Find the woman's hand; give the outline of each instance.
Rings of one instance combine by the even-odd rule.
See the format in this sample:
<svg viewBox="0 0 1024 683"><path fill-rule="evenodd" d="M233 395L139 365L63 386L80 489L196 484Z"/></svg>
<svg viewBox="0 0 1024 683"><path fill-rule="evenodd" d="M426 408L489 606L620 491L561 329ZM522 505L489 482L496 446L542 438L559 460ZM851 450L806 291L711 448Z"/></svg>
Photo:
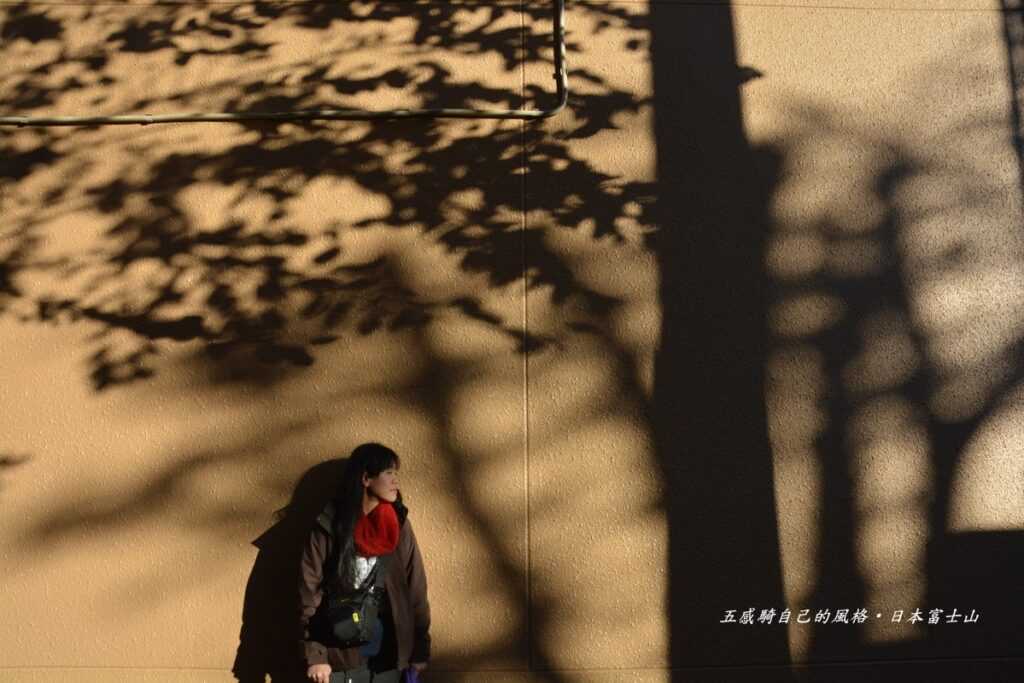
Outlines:
<svg viewBox="0 0 1024 683"><path fill-rule="evenodd" d="M422 673L427 667L427 662L413 662L409 664L414 668L417 673Z"/></svg>
<svg viewBox="0 0 1024 683"><path fill-rule="evenodd" d="M314 683L329 683L329 681L332 670L330 664L313 664L308 667L307 672L307 677Z"/></svg>

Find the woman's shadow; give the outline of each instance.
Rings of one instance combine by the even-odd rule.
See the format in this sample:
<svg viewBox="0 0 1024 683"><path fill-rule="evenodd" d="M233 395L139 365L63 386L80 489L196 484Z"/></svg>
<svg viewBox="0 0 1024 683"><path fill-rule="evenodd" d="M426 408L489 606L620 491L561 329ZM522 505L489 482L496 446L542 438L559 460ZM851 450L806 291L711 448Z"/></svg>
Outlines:
<svg viewBox="0 0 1024 683"><path fill-rule="evenodd" d="M315 519L337 490L347 459L337 459L323 462L309 469L300 479L287 506L275 513L276 523L254 541L258 553L246 587L239 644L232 672L240 683L265 683L267 675L275 683L288 683L307 680L301 660L298 591L302 551Z"/></svg>

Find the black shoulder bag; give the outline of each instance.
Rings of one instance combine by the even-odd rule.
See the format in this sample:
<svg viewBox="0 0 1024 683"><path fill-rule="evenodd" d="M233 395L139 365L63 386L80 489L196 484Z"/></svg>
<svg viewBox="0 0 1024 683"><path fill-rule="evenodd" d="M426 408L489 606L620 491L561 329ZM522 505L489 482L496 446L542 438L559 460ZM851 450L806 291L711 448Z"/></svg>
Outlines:
<svg viewBox="0 0 1024 683"><path fill-rule="evenodd" d="M374 641L380 632L380 607L384 592L384 584L392 555L378 556L373 568L360 587L354 591L341 594L332 590L325 596L326 604L326 615L338 647L344 648L362 646Z"/></svg>

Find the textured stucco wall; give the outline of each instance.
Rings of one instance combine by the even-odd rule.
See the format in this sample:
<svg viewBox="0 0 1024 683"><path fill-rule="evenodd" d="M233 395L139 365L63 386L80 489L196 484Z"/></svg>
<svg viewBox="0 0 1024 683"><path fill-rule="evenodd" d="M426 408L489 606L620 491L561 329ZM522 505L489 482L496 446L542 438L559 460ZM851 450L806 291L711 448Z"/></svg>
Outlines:
<svg viewBox="0 0 1024 683"><path fill-rule="evenodd" d="M826 548L828 492L820 483L838 464L819 457L822 451L846 456L855 512L853 563L863 581L863 600L873 618L867 622L867 642L904 643L928 640L928 624L891 623L893 611L941 606L927 592L930 505L947 496L946 532L1020 530L1022 453L1011 436L1021 421L1015 366L1020 328L1021 257L1019 172L1009 136L1013 133L1002 18L984 3L958 3L955 12L931 11L908 2L905 12L851 5L851 10L737 9L742 61L765 67L766 75L747 89L751 136L787 150L788 159L773 207L778 228L767 246L768 266L777 281L769 316L776 339L769 360L771 381L768 394L775 451L788 600L806 604L814 599L814 557ZM797 652L808 648L809 630L793 629L790 640ZM1019 604L1019 593L1005 585L1006 604ZM792 41L786 25L799 25L803 38ZM786 51L768 47L786 39Z"/></svg>
<svg viewBox="0 0 1024 683"><path fill-rule="evenodd" d="M668 589L702 593L669 577L670 525L716 525L716 519L667 519L665 464L688 455L656 445L655 382L668 321L663 283L674 258L656 236L684 225L659 212L658 162L678 151L659 147L655 124L677 114L655 108L651 39L671 43L674 27L730 24L739 68L726 88L743 108L745 158L774 158L762 220L765 336L748 351L761 368L785 604L756 607L868 608L872 615L932 605L940 554L977 547L1002 553L1024 524L1020 432L1021 171L1010 137L1014 133L1003 16L991 1L766 1L660 4L657 26L643 2L575 2L568 9L571 110L541 124L477 121L0 130L0 573L0 660L0 681L231 681L245 608L254 652L274 638L290 537L273 513L330 478L318 465L372 439L403 454L403 487L426 558L434 615L433 680L574 682L700 680L764 680L782 670L754 668L737 647L727 669L683 669L714 662L675 639ZM258 108L545 105L551 100L550 6L532 2L1 4L0 97L4 113L149 112ZM863 628L767 625L737 628L782 629L793 662L929 658L948 645L927 628L872 618ZM985 650L966 648L963 656L1014 655L1015 635ZM752 608L725 595L706 595L708 611ZM715 111L716 99L696 92L687 106ZM698 559L706 548L674 548Z"/></svg>

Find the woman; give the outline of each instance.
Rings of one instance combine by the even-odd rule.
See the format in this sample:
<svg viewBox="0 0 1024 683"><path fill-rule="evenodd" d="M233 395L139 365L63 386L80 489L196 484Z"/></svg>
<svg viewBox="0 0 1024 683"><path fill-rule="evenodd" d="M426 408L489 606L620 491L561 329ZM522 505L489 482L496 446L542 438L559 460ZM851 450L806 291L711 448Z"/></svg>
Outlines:
<svg viewBox="0 0 1024 683"><path fill-rule="evenodd" d="M430 640L429 632L430 616L423 562L398 486L399 456L388 448L374 442L356 447L347 462L338 493L317 520L304 550L301 569L300 594L303 635L302 649L308 679L316 683L398 683L401 670L410 667L422 672L429 658Z"/></svg>

